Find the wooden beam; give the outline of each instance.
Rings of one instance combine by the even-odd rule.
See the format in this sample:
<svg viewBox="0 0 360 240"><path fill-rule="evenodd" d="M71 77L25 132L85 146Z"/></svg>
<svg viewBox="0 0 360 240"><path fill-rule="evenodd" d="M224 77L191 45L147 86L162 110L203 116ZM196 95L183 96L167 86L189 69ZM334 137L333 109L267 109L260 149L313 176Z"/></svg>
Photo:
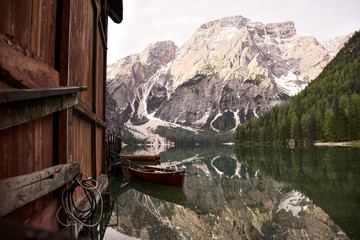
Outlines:
<svg viewBox="0 0 360 240"><path fill-rule="evenodd" d="M85 105L80 102L77 102L79 103L75 106L74 107L74 115L75 115L84 120L86 120L89 122L95 122L97 126L99 126L105 128L106 128L106 123L97 116L96 115L96 114L90 111Z"/></svg>
<svg viewBox="0 0 360 240"><path fill-rule="evenodd" d="M77 97L76 92L86 90L86 87L61 87L57 88L37 89L12 89L0 90L0 130L7 128L33 120L47 115L73 106L77 103Z"/></svg>
<svg viewBox="0 0 360 240"><path fill-rule="evenodd" d="M107 39L104 29L105 29L104 24L101 18L99 18L98 23L97 22L98 28L100 33L104 48L107 50Z"/></svg>
<svg viewBox="0 0 360 240"><path fill-rule="evenodd" d="M27 175L23 175L2 180L0 180L0 191L4 197L0 198L0 217L1 217L23 206L28 203L33 201L47 194L69 182L80 172L80 164L77 162L66 164L61 164L36 172Z"/></svg>
<svg viewBox="0 0 360 240"><path fill-rule="evenodd" d="M5 33L0 33L0 80L14 87L23 88L54 87L59 86L59 81L60 77L58 72L40 59L35 55L28 50L24 49L9 36L4 34Z"/></svg>
<svg viewBox="0 0 360 240"><path fill-rule="evenodd" d="M52 88L22 89L0 89L0 104L3 103L7 103L16 101L27 100L32 100L30 99L49 97L59 95L63 95L76 93L80 91L84 91L87 90L87 87L82 86L80 87L56 87Z"/></svg>

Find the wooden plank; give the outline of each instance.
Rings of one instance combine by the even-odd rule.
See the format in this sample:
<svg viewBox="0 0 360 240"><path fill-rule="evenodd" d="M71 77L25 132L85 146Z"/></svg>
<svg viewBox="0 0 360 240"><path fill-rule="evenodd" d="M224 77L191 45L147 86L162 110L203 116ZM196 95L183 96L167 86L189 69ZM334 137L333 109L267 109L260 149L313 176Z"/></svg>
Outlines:
<svg viewBox="0 0 360 240"><path fill-rule="evenodd" d="M42 197L37 199L36 200L29 203L2 217L0 218L2 219L20 223L27 224L32 221L35 216L36 219L36 215L42 212L47 204L54 199L53 195L54 194L50 193Z"/></svg>
<svg viewBox="0 0 360 240"><path fill-rule="evenodd" d="M92 100L94 84L93 83L93 70L94 72L93 53L92 48L94 43L93 39L94 29L94 11L90 0L85 1L70 1L70 37L69 54L68 58L69 62L68 77L70 86L81 86L85 85L88 87L88 91L79 94L78 100L85 105L88 109L93 110L93 98Z"/></svg>
<svg viewBox="0 0 360 240"><path fill-rule="evenodd" d="M69 147L67 146L70 146L69 139L70 134L69 119L69 113L68 109L65 109L59 112L58 131L58 149L62 150L58 152L59 156L58 155L59 163L60 164L68 163L67 162L70 156L69 153Z"/></svg>
<svg viewBox="0 0 360 240"><path fill-rule="evenodd" d="M56 14L56 9L57 1L39 0L26 1L12 0L0 0L0 31L11 36L25 49L27 49L38 56L43 61L53 67L54 65L54 54Z"/></svg>
<svg viewBox="0 0 360 240"><path fill-rule="evenodd" d="M56 20L57 1L55 0L51 1L47 0L40 0L41 4L41 26L40 30L41 34L41 37L37 43L40 50L38 56L42 59L52 67L54 68L55 64L55 54L56 28L56 24L57 18Z"/></svg>
<svg viewBox="0 0 360 240"><path fill-rule="evenodd" d="M53 115L50 114L41 118L12 127L0 130L0 140L0 164L1 168L0 175L0 179L12 177L26 174L52 166L54 157L53 156Z"/></svg>
<svg viewBox="0 0 360 240"><path fill-rule="evenodd" d="M94 176L98 176L104 171L105 167L104 147L104 132L105 130L96 126L95 129L96 129L95 133L96 133L95 153L96 159L96 175Z"/></svg>
<svg viewBox="0 0 360 240"><path fill-rule="evenodd" d="M93 57L92 64L92 70L93 68L92 75L92 82L93 86L92 99L92 112L96 114L97 112L97 95L98 87L97 76L98 70L99 72L98 66L100 62L98 60L97 38L97 24L99 17L99 12L97 6L98 5L93 3L96 1L92 1L93 5L93 10L94 16L92 24L93 30L92 39L93 37L92 48L92 59Z"/></svg>
<svg viewBox="0 0 360 240"><path fill-rule="evenodd" d="M0 0L0 7L1 5L0 12L0 32L11 34L11 29L12 25L9 21L11 18L12 1L6 0Z"/></svg>
<svg viewBox="0 0 360 240"><path fill-rule="evenodd" d="M72 119L71 128L72 128L71 135L71 150L72 160L80 163L81 168L80 171L86 173L90 176L94 177L92 171L92 158L96 156L92 156L92 126L91 122L85 120L74 115ZM75 195L74 199L77 200L81 195L75 191Z"/></svg>
<svg viewBox="0 0 360 240"><path fill-rule="evenodd" d="M0 89L0 104L2 103L6 103L24 100L29 100L39 98L49 97L59 95L71 94L87 90L87 87L83 86L79 87L63 87L47 88L25 89Z"/></svg>
<svg viewBox="0 0 360 240"><path fill-rule="evenodd" d="M58 229L59 224L56 217L56 213L60 205L60 200L58 199L51 199L50 201L44 202L40 211L32 216L26 224L29 224L35 227L40 227L40 228L52 231L57 231Z"/></svg>
<svg viewBox="0 0 360 240"><path fill-rule="evenodd" d="M0 165L0 179L7 175L8 163L8 155L9 151L8 147L8 140L9 130L7 129L0 131L0 160L1 158Z"/></svg>
<svg viewBox="0 0 360 240"><path fill-rule="evenodd" d="M60 110L74 106L77 102L76 98L76 94L72 94L66 95L55 96L44 98L39 98L31 100L32 101L26 100L0 104L0 130L7 128L30 121L47 115Z"/></svg>
<svg viewBox="0 0 360 240"><path fill-rule="evenodd" d="M103 44L106 48L107 50L107 38L106 34L104 30L105 29L104 25L108 23L103 23L102 19L100 18L98 22L98 27L101 37L102 42Z"/></svg>
<svg viewBox="0 0 360 240"><path fill-rule="evenodd" d="M61 7L61 20L61 36L60 51L60 64L60 85L63 86L69 86L69 59L70 33L70 0L63 0L59 6L60 7Z"/></svg>
<svg viewBox="0 0 360 240"><path fill-rule="evenodd" d="M76 98L76 92L86 90L86 87L59 87L55 88L35 89L4 89L0 90L0 130L6 128L30 121L52 113L58 111L65 109L74 105L77 103Z"/></svg>
<svg viewBox="0 0 360 240"><path fill-rule="evenodd" d="M68 164L60 164L31 174L14 177L2 180L0 180L0 192L7 198L0 198L0 217L1 217L28 203L33 201L47 194L69 182L80 172L80 164L76 162Z"/></svg>
<svg viewBox="0 0 360 240"><path fill-rule="evenodd" d="M11 16L12 32L14 35L16 39L21 45L23 47L27 49L30 49L31 34L31 28L32 20L31 22L32 15L30 11L31 11L33 3L30 1L14 1L12 2L11 11Z"/></svg>
<svg viewBox="0 0 360 240"><path fill-rule="evenodd" d="M102 126L104 129L106 126L106 124L103 120L96 116L96 114L90 111L85 105L80 102L78 102L78 103L74 108L74 114L81 118L85 120L90 121L96 122L96 123L98 126Z"/></svg>
<svg viewBox="0 0 360 240"><path fill-rule="evenodd" d="M98 53L96 69L96 96L95 94L96 100L96 114L100 119L104 120L104 112L105 104L103 96L104 96L105 92L104 86L104 82L106 82L106 80L104 77L104 72L106 68L105 69L103 68L104 64L103 65L104 59L104 50L102 42L100 40L100 36L98 32L97 33L97 51Z"/></svg>
<svg viewBox="0 0 360 240"><path fill-rule="evenodd" d="M15 87L26 88L51 87L59 86L59 73L46 63L42 61L32 53L28 50L23 49L21 46L14 41L8 36L0 32L0 74L1 80Z"/></svg>

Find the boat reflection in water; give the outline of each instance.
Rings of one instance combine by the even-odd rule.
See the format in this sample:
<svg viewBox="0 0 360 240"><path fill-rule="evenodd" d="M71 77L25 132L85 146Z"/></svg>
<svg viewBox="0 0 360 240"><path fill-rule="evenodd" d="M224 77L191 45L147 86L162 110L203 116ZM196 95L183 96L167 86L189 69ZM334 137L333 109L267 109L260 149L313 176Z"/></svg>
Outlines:
<svg viewBox="0 0 360 240"><path fill-rule="evenodd" d="M142 193L154 198L168 202L184 206L186 206L187 200L186 196L184 192L183 188L179 188L171 186L162 185L144 181L136 178L131 177L129 181L132 188Z"/></svg>

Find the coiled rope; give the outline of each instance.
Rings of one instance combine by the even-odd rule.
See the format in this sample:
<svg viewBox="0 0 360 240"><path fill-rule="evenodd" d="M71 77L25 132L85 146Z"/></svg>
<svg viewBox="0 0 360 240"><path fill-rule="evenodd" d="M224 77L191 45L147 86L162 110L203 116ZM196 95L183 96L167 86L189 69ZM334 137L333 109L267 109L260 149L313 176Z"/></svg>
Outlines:
<svg viewBox="0 0 360 240"><path fill-rule="evenodd" d="M85 173L80 173L74 177L72 184L63 190L61 199L62 203L58 210L56 214L57 220L64 226L71 226L71 223L67 224L61 222L58 215L62 207L64 210L70 220L73 220L87 227L93 227L99 224L102 218L103 210L103 201L100 190L98 188L98 182L94 179L90 177ZM77 188L81 187L83 190L85 195L88 202L89 207L82 209L76 207L75 201L73 196ZM96 211L97 206L96 201L96 191L100 199L100 206L101 206L99 219L96 223L92 224L94 215ZM82 178L85 176L85 179Z"/></svg>

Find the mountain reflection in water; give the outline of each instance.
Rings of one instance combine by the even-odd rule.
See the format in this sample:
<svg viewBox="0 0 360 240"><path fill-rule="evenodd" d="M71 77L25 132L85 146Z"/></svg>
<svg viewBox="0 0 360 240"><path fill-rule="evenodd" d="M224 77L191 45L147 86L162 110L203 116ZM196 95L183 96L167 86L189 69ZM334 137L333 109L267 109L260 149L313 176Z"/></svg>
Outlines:
<svg viewBox="0 0 360 240"><path fill-rule="evenodd" d="M294 150L267 148L242 148L223 147L219 148L170 149L161 154L161 165L168 166L186 167L187 171L183 189L169 188L143 182L132 178L127 190L115 195L116 205L110 218L110 223L114 229L128 236L140 239L282 239L299 239L303 238L318 239L355 239L359 238L359 187L359 169L360 149L342 149L316 148ZM116 184L110 182L112 190Z"/></svg>

